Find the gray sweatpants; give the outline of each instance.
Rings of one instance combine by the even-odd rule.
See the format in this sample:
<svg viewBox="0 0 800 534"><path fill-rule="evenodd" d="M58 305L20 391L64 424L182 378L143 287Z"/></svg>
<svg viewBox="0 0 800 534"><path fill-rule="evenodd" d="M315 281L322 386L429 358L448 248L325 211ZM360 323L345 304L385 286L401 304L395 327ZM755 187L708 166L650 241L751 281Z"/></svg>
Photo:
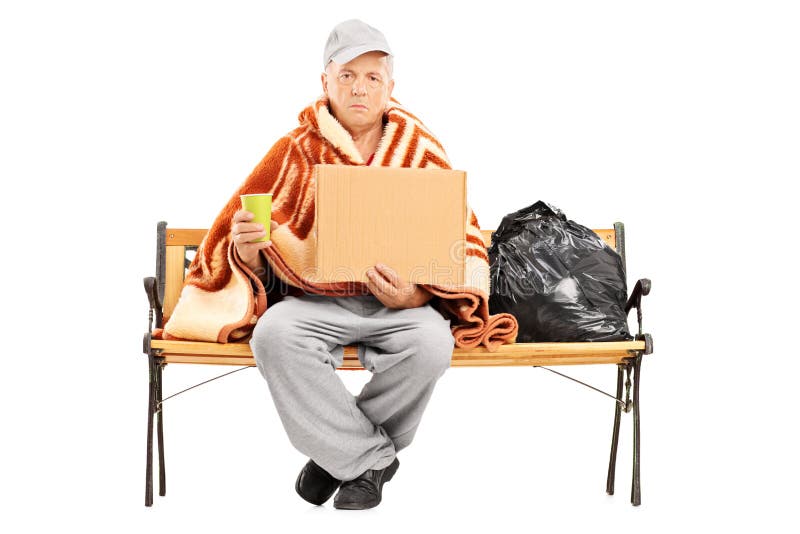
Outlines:
<svg viewBox="0 0 800 534"><path fill-rule="evenodd" d="M268 308L256 325L250 343L258 368L265 378L283 425L293 446L340 480L352 480L368 469L382 469L392 462L397 452L411 443L437 380L450 365L454 341L448 321L429 305L401 310L387 308L373 295L338 297L305 294L299 297L288 296ZM357 397L351 394L335 371L342 362L344 345L358 345L358 359L373 375Z"/></svg>

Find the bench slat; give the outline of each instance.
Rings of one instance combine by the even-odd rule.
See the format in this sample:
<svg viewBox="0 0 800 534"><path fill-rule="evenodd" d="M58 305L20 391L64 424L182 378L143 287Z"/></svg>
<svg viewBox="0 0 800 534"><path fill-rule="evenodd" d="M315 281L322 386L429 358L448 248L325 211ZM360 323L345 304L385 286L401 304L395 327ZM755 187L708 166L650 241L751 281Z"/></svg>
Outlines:
<svg viewBox="0 0 800 534"><path fill-rule="evenodd" d="M186 229L174 228L176 229L166 228L166 244L168 247L173 245L186 246L199 246L208 231L207 229Z"/></svg>
<svg viewBox="0 0 800 534"><path fill-rule="evenodd" d="M185 246L166 246L166 281L164 297L164 302L162 308L164 317L169 317L174 309L179 299L183 284L185 271Z"/></svg>
<svg viewBox="0 0 800 534"><path fill-rule="evenodd" d="M513 359L503 358L479 359L463 360L454 359L450 362L452 367L479 367L540 366L573 365L608 364L617 364L632 356L627 353L623 355L578 356L564 357L515 358ZM211 364L235 366L255 366L255 360L251 357L240 358L236 357L166 354L164 358L165 363L204 364ZM364 370L357 358L345 358L342 365L339 369L344 370Z"/></svg>
<svg viewBox="0 0 800 534"><path fill-rule="evenodd" d="M184 262L186 247L199 246L207 232L207 229L192 229L166 228L166 284L164 301L162 309L165 320L171 315L178 300L182 289L185 271ZM612 249L616 250L616 233L613 229L593 229ZM482 230L483 239L488 249L491 244L491 237L494 231L493 229Z"/></svg>
<svg viewBox="0 0 800 534"><path fill-rule="evenodd" d="M196 229L166 228L166 246L199 246L208 230L204 229ZM610 247L616 250L615 229L593 229ZM484 241L487 247L491 245L491 236L494 231L493 229L485 229L481 231L483 235Z"/></svg>
<svg viewBox="0 0 800 534"><path fill-rule="evenodd" d="M593 229L592 231L596 233L608 246L615 250L616 250L616 231L613 229ZM484 242L487 248L491 246L492 235L495 230L490 229L488 230L481 230Z"/></svg>
<svg viewBox="0 0 800 534"><path fill-rule="evenodd" d="M621 363L624 359L632 356L632 351L642 351L645 347L644 341L622 341L624 342L574 343L519 343L500 346L496 352L491 353L484 347L469 349L455 348L451 365L455 367L482 366L580 365L587 364ZM249 343L231 343L225 344L183 341L151 340L152 348L161 350L166 363L195 363L229 365L255 365ZM357 357L357 348L353 346L346 346L344 352L344 361L341 369L362 369Z"/></svg>

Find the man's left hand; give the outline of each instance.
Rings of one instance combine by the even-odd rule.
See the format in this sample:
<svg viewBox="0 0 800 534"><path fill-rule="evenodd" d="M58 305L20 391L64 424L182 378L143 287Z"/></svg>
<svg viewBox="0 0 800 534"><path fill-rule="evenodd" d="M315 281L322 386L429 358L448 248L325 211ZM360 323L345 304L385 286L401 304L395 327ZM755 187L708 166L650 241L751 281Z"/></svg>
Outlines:
<svg viewBox="0 0 800 534"><path fill-rule="evenodd" d="M420 286L403 280L396 271L381 263L379 263L367 271L368 280L366 283L371 293L388 308L397 309L403 309L419 307L427 303L433 295Z"/></svg>

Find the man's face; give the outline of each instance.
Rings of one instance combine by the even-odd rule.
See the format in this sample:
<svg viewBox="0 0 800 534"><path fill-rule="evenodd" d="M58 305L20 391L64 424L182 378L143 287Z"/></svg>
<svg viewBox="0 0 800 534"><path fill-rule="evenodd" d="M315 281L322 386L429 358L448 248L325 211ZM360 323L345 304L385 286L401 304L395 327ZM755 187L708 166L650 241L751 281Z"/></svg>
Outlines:
<svg viewBox="0 0 800 534"><path fill-rule="evenodd" d="M323 89L329 100L332 113L343 126L351 133L368 128L380 123L394 86L394 81L390 80L384 53L375 51L363 54L344 64L330 63L322 77Z"/></svg>

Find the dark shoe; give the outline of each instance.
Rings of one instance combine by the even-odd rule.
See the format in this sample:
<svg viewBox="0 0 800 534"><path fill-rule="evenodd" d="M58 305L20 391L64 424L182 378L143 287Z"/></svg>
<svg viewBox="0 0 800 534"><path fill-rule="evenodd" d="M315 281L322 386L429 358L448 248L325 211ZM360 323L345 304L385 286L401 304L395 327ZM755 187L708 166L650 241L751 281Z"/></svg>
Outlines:
<svg viewBox="0 0 800 534"><path fill-rule="evenodd" d="M334 499L334 507L338 509L359 510L373 508L381 502L383 484L393 477L399 466L399 461L396 457L391 464L382 470L367 470L354 480L343 482L339 491Z"/></svg>
<svg viewBox="0 0 800 534"><path fill-rule="evenodd" d="M315 505L321 505L328 500L342 483L342 482L331 475L312 460L309 460L303 468L298 476L295 487L298 494L305 500Z"/></svg>

